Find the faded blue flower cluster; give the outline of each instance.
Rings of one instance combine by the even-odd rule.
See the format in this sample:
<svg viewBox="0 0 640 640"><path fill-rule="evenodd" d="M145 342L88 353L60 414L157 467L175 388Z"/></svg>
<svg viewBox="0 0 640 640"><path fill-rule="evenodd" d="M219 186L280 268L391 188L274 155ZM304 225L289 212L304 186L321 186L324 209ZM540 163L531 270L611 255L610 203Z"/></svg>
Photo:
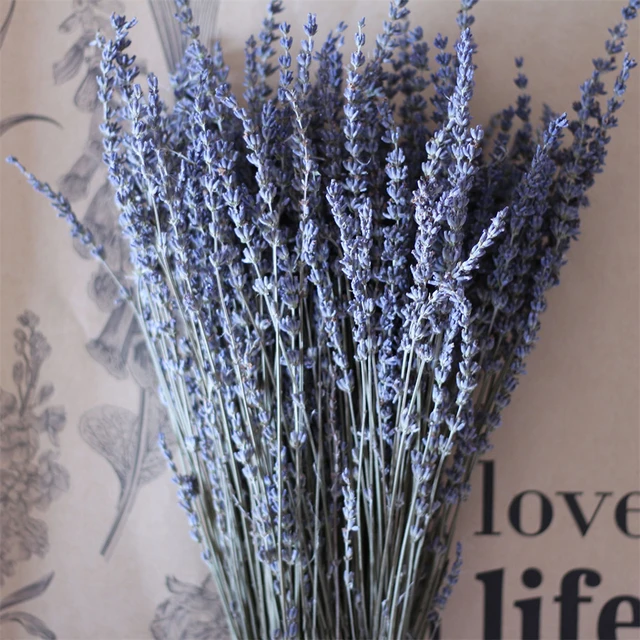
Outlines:
<svg viewBox="0 0 640 640"><path fill-rule="evenodd" d="M278 21L281 0L271 0L260 33L246 42L244 92L232 93L222 49L202 45L187 0L177 0L178 18L191 42L172 80L175 102L171 108L160 99L157 77L149 74L145 90L136 81L139 72L129 50L132 21L113 16L114 39L96 38L102 56L98 95L104 109L104 153L134 274L119 287L140 320L179 444L175 453L160 439L194 537L213 573L235 637L418 638L432 632L460 571L461 549L447 568L457 510L469 492L469 477L511 397L538 334L547 291L556 284L596 174L600 172L634 61L624 50L628 21L637 16L640 0L630 0L574 104L574 119L545 107L540 123L533 123L522 58L516 59L516 102L497 114L488 130L470 124L476 48L471 30L475 0L462 0L455 43L438 34L431 52L421 29L409 26L407 0L391 0L389 15L368 54L364 19L357 24L354 53L343 60L345 24L340 24L318 47L316 17L309 15L297 53L288 23ZM28 173L32 186L45 194L99 259L102 253L61 196Z"/></svg>

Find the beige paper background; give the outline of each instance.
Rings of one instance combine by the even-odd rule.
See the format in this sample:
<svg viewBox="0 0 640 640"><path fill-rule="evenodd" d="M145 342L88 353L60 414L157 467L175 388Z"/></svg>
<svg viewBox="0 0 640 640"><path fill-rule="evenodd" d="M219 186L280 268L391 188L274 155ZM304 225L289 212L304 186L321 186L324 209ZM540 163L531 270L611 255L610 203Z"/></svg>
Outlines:
<svg viewBox="0 0 640 640"><path fill-rule="evenodd" d="M542 595L542 638L559 638L559 605L553 601L565 572L582 566L600 572L604 581L597 589L580 588L594 600L579 607L580 639L595 638L598 612L609 598L623 594L640 596L640 544L616 529L613 512L617 500L625 493L640 490L639 371L639 278L640 74L634 73L618 129L614 131L606 171L590 194L592 207L584 213L582 239L571 251L561 287L551 293L540 342L487 459L496 461L495 527L500 537L475 536L481 525L480 468L474 476L474 490L457 527L464 546L464 572L448 608L442 637L469 640L482 637L482 586L474 574L505 567L504 639L520 638L520 617L513 600ZM198 588L206 576L166 472L140 489L112 555L107 561L99 551L114 518L119 489L112 467L79 436L80 416L100 404L118 405L136 413L139 391L133 380L115 380L86 352L86 343L100 334L107 318L86 293L96 266L74 252L65 226L10 166L0 165L1 254L0 383L11 391L15 319L25 308L37 313L53 353L43 366L42 379L55 385L52 403L66 407L66 425L60 436L60 462L69 472L70 488L38 517L46 521L50 545L45 557L22 562L1 590L4 596L55 571L46 593L17 607L40 618L63 640L140 640L153 637L150 627L158 606L172 596L165 612L174 622L154 627L155 636L178 640L187 616L197 617L214 629L207 589L172 595L164 582L168 575ZM524 54L535 114L540 113L541 95L558 111L569 110L581 82L591 73L590 60L601 54L607 28L617 21L622 1L481 0L474 32L480 48L474 114L480 123L515 98L513 56ZM63 130L36 121L13 128L0 139L0 156L15 154L40 177L55 185L79 157L86 140L91 116L76 109L72 99L81 78L55 86L51 66L72 46L75 36L59 32L58 26L73 10L73 0L19 0L0 57L0 119L18 113L41 113L61 122ZM222 1L217 22L235 85L239 86L243 41L259 27L264 2ZM286 18L299 26L309 10L317 11L322 35L341 18L351 25L366 14L368 34L374 34L386 11L387 2L289 1ZM507 522L507 508L513 496L530 488L544 492L553 501L554 519L548 530L536 538L520 537ZM127 13L141 19L133 35L134 49L152 70L165 69L162 48L146 1L126 0ZM439 31L454 36L457 1L413 1L414 24L422 24L429 40ZM586 536L582 537L557 491L582 491L581 503L589 516L598 502L594 491L611 491ZM545 578L540 589L526 590L520 583L521 572L528 567L538 567ZM18 624L0 625L0 637L8 639L29 637ZM81 215L104 178L99 172L91 183L88 196L74 204ZM524 526L535 526L536 504L526 503ZM632 52L639 57L638 25L633 23L629 40ZM621 628L618 638L638 639L640 631ZM630 527L640 533L640 513L628 514ZM10 2L0 1L0 15L5 16ZM206 612L193 612L204 603Z"/></svg>

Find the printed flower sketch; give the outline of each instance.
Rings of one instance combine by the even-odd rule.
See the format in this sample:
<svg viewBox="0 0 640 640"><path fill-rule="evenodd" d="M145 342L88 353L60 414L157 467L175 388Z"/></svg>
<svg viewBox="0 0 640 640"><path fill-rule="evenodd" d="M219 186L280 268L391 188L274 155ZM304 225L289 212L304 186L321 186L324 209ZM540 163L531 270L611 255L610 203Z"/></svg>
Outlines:
<svg viewBox="0 0 640 640"><path fill-rule="evenodd" d="M90 181L100 166L102 150L99 128L101 113L97 99L97 77L99 73L100 54L91 44L98 30L106 33L110 32L109 14L124 10L123 4L117 0L72 0L73 12L57 27L61 33L74 35L75 40L62 59L53 63L53 79L56 84L63 84L80 77L80 81L74 95L74 104L80 111L92 114L89 136L82 154L62 179L61 188L72 202L87 196Z"/></svg>
<svg viewBox="0 0 640 640"><path fill-rule="evenodd" d="M41 367L52 351L44 335L37 328L40 319L29 310L18 317L19 326L14 333L16 339L15 348L18 358L13 367L15 393L0 389L0 530L0 585L6 577L14 575L16 564L28 560L35 555L43 558L49 547L46 522L32 516L34 510L44 511L69 488L69 473L57 461L60 443L58 436L66 423L65 408L55 405L45 407L54 392L53 384L39 384ZM49 444L50 448L45 451L43 445ZM47 439L44 444L40 441L43 437Z"/></svg>
<svg viewBox="0 0 640 640"><path fill-rule="evenodd" d="M211 575L208 575L200 586L180 581L173 577L167 575L166 586L172 595L158 606L153 620L150 626L150 630L154 640L226 640L229 636L224 613L214 586Z"/></svg>
<svg viewBox="0 0 640 640"><path fill-rule="evenodd" d="M69 472L57 461L59 453L59 434L67 423L63 406L48 405L55 389L51 383L40 384L40 375L43 363L51 355L51 347L42 332L38 330L39 317L31 311L26 311L18 317L18 326L14 333L17 359L13 366L12 375L15 388L11 391L0 388L0 586L9 577L15 575L17 563L28 561L33 555L43 558L49 549L47 524L33 515L33 511L44 511L70 487ZM0 623L19 623L32 635L44 638L55 638L55 634L40 620L30 614L12 609L17 605L41 595L48 587L53 577L53 572L41 580L20 589L0 600Z"/></svg>
<svg viewBox="0 0 640 640"><path fill-rule="evenodd" d="M166 414L155 395L155 378L137 322L129 305L116 302L117 292L105 268L100 266L95 271L89 284L89 294L99 308L108 315L102 331L86 345L87 351L110 375L122 380L132 377L139 387L139 409L137 414L119 406L101 405L87 411L81 418L79 428L82 438L113 467L120 485L120 492L112 525L101 548L101 554L108 559L119 539L140 487L160 476L167 467L157 447L157 435L168 424ZM71 14L58 26L61 33L74 35L74 42L63 57L52 65L55 83L79 82L73 98L76 108L91 115L87 137L81 154L60 180L60 189L72 203L89 198L82 221L104 248L108 267L120 277L129 269L128 248L118 228L118 214L114 205L111 187L102 165L102 139L99 127L102 117L102 107L97 98L97 78L100 62L100 51L91 45L97 30L110 34L110 13L124 11L124 4L118 0L73 0ZM174 16L174 0L149 0L151 13L162 42L166 61L173 72L186 44ZM210 17L211 34L214 28L217 0L195 3L194 10ZM86 258L91 257L87 248L78 241L75 246L79 254Z"/></svg>
<svg viewBox="0 0 640 640"><path fill-rule="evenodd" d="M8 131L18 125L31 121L38 121L47 122L61 128L61 125L55 120L49 117L41 115L25 113L22 113L0 119L0 137ZM9 8L0 25L0 49L2 48L14 15L16 6L16 0L12 0L9 6Z"/></svg>

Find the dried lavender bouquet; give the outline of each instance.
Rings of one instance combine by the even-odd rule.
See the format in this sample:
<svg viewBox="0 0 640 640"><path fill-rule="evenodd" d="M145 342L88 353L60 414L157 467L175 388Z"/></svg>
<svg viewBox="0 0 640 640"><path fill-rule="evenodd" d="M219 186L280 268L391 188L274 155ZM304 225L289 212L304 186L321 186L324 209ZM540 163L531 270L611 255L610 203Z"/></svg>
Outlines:
<svg viewBox="0 0 640 640"><path fill-rule="evenodd" d="M574 120L545 108L539 127L531 122L526 76L517 72L518 103L499 112L488 131L470 125L469 103L474 87L473 0L463 0L458 16L459 35L451 51L445 36L434 39L435 67L431 69L422 29L409 27L407 0L391 0L389 18L367 57L363 20L357 25L354 54L343 64L343 23L316 49L316 18L310 14L295 63L289 24L276 22L280 0L271 0L259 37L247 40L244 93L236 98L227 82L228 73L219 44L209 51L200 43L187 0L177 0L178 18L191 42L173 82L174 107L161 102L156 76L149 74L147 95L135 81L139 70L127 52L132 21L113 16L114 38L96 37L103 54L98 95L104 106L104 156L115 191L122 232L130 242L132 272L114 275L143 328L179 445L174 452L161 440L195 539L215 579L235 638L422 638L436 634L442 610L461 569L461 548L451 549L459 506L469 493L469 478L524 370L524 360L536 341L547 290L556 284L570 243L579 232L579 209L589 204L585 194L602 168L633 61L624 48L628 20L637 17L640 0L630 0L574 105ZM25 172L100 260L104 253L61 195ZM613 75L611 95L604 100L606 74ZM269 80L279 70L277 89Z"/></svg>

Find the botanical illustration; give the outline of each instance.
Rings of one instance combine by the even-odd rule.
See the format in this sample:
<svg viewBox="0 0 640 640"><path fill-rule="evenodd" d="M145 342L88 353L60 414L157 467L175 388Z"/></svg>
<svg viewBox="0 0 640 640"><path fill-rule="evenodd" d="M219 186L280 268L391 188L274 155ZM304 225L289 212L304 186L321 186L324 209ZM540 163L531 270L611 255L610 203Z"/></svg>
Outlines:
<svg viewBox="0 0 640 640"><path fill-rule="evenodd" d="M2 507L0 514L0 585L5 577L14 575L16 564L28 560L35 555L43 558L49 547L46 523L32 516L34 510L44 511L70 487L68 471L58 463L59 434L65 425L66 419L64 407L48 404L55 390L51 383L39 384L41 367L52 351L44 335L37 328L40 319L32 312L26 311L18 318L19 326L15 331L15 348L18 358L13 367L14 392L0 388L0 503Z"/></svg>
<svg viewBox="0 0 640 640"><path fill-rule="evenodd" d="M108 314L102 331L86 345L89 354L117 379L126 379L131 374L139 386L139 411L137 415L124 408L111 405L96 406L81 417L79 431L84 440L110 463L116 474L120 485L120 492L113 523L101 548L101 553L108 557L122 530L140 485L157 477L163 470L155 442L161 425L165 423L165 416L155 396L152 377L144 357L144 347L132 312L126 303L116 301L117 293L104 267L99 267L94 273L89 284L89 295L101 310ZM101 167L102 144L100 131L101 107L97 99L100 53L91 43L97 31L110 32L109 14L125 9L119 0L73 0L73 10L59 26L59 32L74 35L74 42L63 57L52 65L54 80L58 84L74 81L78 83L74 96L75 108L91 115L88 134L81 154L60 180L61 191L73 202L81 201L90 196L84 213L84 222L105 247L106 262L115 273L124 274L128 267L128 248L118 232L117 213L113 205L113 196L106 174ZM76 250L87 259L89 254L81 243L77 241Z"/></svg>
<svg viewBox="0 0 640 640"><path fill-rule="evenodd" d="M120 492L112 525L101 548L102 555L108 558L121 534L140 486L158 477L166 467L157 446L157 435L167 423L166 414L156 396L152 365L146 354L146 348L131 307L118 299L117 292L105 266L97 266L89 284L89 295L107 316L102 331L85 345L89 354L115 378L124 380L131 376L139 387L138 414L114 405L100 405L82 415L79 427L82 438L113 467L119 481ZM130 267L128 260L128 247L120 232L110 184L101 162L102 152L102 138L99 127L102 116L102 106L98 101L97 77L100 71L100 51L91 44L97 32L111 33L109 15L125 10L120 0L74 0L71 12L59 26L59 32L75 36L73 43L64 56L53 64L53 74L56 85L73 81L78 83L74 96L75 108L91 115L88 133L81 154L60 180L61 191L72 203L88 199L83 218L84 224L104 248L106 265L121 278ZM187 42L174 18L175 6L174 0L148 0L152 16L161 39L167 65L174 71ZM204 1L195 10L209 21L212 34L218 1ZM79 241L74 244L79 254L88 259L91 253Z"/></svg>
<svg viewBox="0 0 640 640"><path fill-rule="evenodd" d="M19 605L35 598L45 592L54 577L53 571L40 580L23 587L0 599L0 629L3 624L12 623L20 624L31 636L42 638L49 640L55 640L56 636L41 619L29 613L14 609Z"/></svg>
<svg viewBox="0 0 640 640"><path fill-rule="evenodd" d="M51 355L51 348L43 333L38 330L39 317L31 311L26 311L18 317L18 327L14 330L16 358L12 372L14 386L12 390L0 389L0 586L9 577L15 575L17 563L28 561L33 555L43 558L49 549L48 529L44 521L34 516L34 511L44 511L70 487L69 473L58 461L60 444L59 435L67 422L64 407L50 403L54 390L53 384L40 382L40 374L44 361ZM45 638L55 637L43 622L25 612L15 611L13 607L38 596L46 590L53 577L53 573L40 581L24 587L0 600L0 622L17 622L33 635Z"/></svg>
<svg viewBox="0 0 640 640"><path fill-rule="evenodd" d="M8 131L16 126L29 121L40 121L47 122L61 128L61 125L55 120L46 116L35 114L22 113L0 119L0 137ZM9 8L0 25L0 49L2 48L14 15L16 7L16 0L11 0Z"/></svg>
<svg viewBox="0 0 640 640"><path fill-rule="evenodd" d="M160 476L166 469L166 464L157 445L159 432L167 426L166 414L154 391L149 389L141 389L139 395L140 409L137 415L127 409L111 405L100 405L88 411L81 417L80 432L83 438L93 449L107 460L115 472L119 482L120 490L115 519L101 550L102 555L106 555L115 543L130 512L138 489L144 484L148 483Z"/></svg>
<svg viewBox="0 0 640 640"><path fill-rule="evenodd" d="M229 637L223 609L213 583L212 576L208 575L200 585L183 582L171 576L167 576L166 581L167 588L172 595L158 606L153 620L150 626L150 630L154 640L223 640Z"/></svg>

